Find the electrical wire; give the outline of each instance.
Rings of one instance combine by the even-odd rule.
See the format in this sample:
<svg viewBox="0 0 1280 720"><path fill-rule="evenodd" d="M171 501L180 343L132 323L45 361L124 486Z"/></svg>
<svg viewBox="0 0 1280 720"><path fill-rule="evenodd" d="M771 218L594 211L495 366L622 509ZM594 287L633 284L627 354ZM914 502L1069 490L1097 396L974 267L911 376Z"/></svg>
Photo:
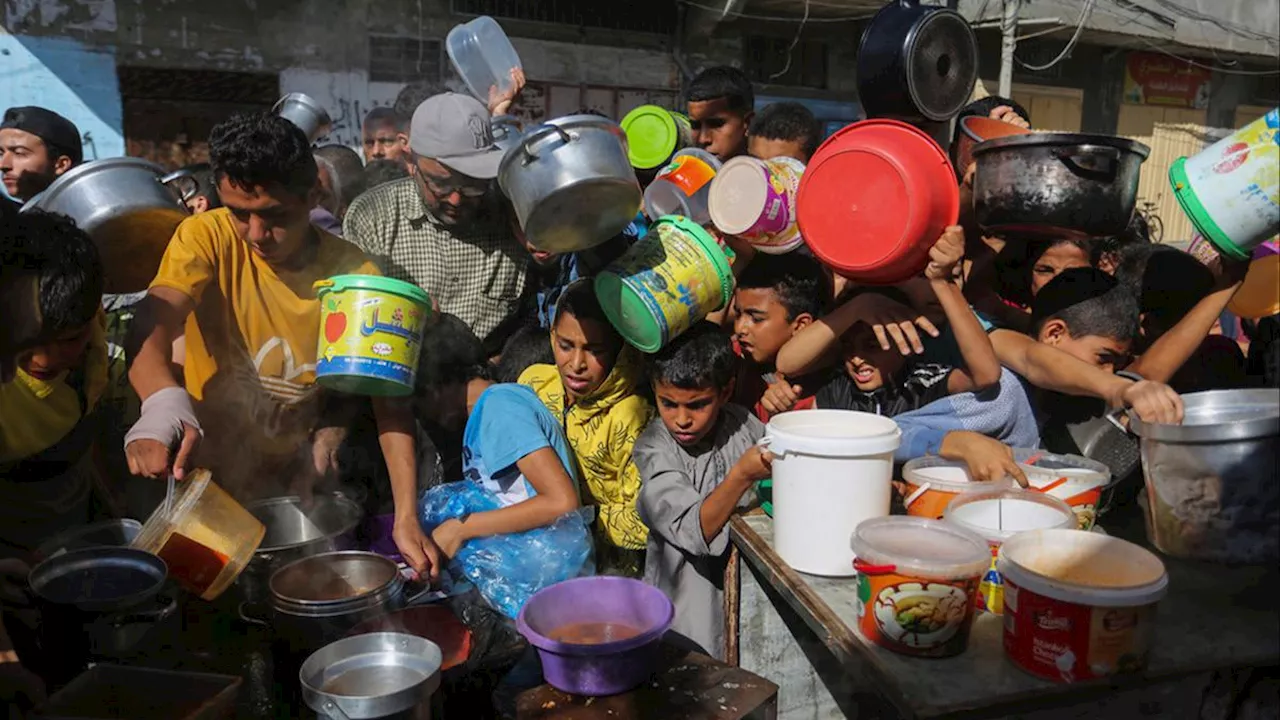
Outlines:
<svg viewBox="0 0 1280 720"><path fill-rule="evenodd" d="M807 20L808 23L844 23L855 22L870 19L875 16L875 12L867 15L831 17L812 17ZM760 15L736 12L731 17L736 18L774 22L793 23L802 22L794 17ZM724 8L712 6L689 0L678 0L681 4L713 12L721 12Z"/></svg>
<svg viewBox="0 0 1280 720"><path fill-rule="evenodd" d="M1158 52L1185 63L1196 67L1228 75L1251 76L1269 76L1280 75L1280 70L1266 70L1250 71L1219 67L1198 62L1189 58L1178 55L1143 37L1137 36L1139 40L1152 49Z"/></svg>
<svg viewBox="0 0 1280 720"><path fill-rule="evenodd" d="M1068 56L1078 41L1088 20L1091 16L1097 0L1087 0L1078 19L1075 31L1070 39L1057 57L1044 65L1038 66L1028 64L1015 56L1017 62L1026 69L1037 72L1051 69Z"/></svg>
<svg viewBox="0 0 1280 720"><path fill-rule="evenodd" d="M781 70L769 76L769 80L774 80L787 74L791 66L794 52L809 18L810 10L810 0L805 0L803 16L801 22L793 39L788 48L786 62Z"/></svg>

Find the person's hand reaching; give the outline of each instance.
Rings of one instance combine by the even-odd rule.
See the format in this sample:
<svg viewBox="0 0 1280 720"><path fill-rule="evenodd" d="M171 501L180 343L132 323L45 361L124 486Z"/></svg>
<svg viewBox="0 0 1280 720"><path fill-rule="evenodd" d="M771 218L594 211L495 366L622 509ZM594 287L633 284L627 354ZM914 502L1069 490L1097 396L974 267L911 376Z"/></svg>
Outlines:
<svg viewBox="0 0 1280 720"><path fill-rule="evenodd" d="M902 355L922 354L924 349L918 329L935 338L940 334L936 326L917 310L884 295L874 292L868 292L854 298L851 302L856 303L858 318L870 325L882 349L889 350L895 346Z"/></svg>
<svg viewBox="0 0 1280 720"><path fill-rule="evenodd" d="M939 450L939 455L945 459L965 462L969 469L970 478L978 482L990 482L1008 476L1012 477L1021 487L1026 488L1029 484L1024 472L1015 461L1012 449L999 441L981 434L969 431L952 431L945 436Z"/></svg>
<svg viewBox="0 0 1280 720"><path fill-rule="evenodd" d="M1120 402L1112 404L1132 409L1143 422L1162 424L1179 424L1183 421L1184 407L1182 399L1171 387L1163 383L1143 380L1127 385L1120 396Z"/></svg>
<svg viewBox="0 0 1280 720"><path fill-rule="evenodd" d="M488 106L491 116L504 115L508 113L512 105L526 84L526 78L522 68L511 68L511 85L504 91L500 91L496 85L489 88Z"/></svg>
<svg viewBox="0 0 1280 720"><path fill-rule="evenodd" d="M782 373L776 373L774 380L765 391L761 399L761 406L771 415L789 411L793 409L799 400L803 389L799 385L792 385Z"/></svg>
<svg viewBox="0 0 1280 720"><path fill-rule="evenodd" d="M964 257L965 235L962 227L955 224L946 228L929 252L929 262L925 270L925 276L930 280L951 281L954 277L955 269Z"/></svg>
<svg viewBox="0 0 1280 720"><path fill-rule="evenodd" d="M768 450L759 446L755 446L746 451L735 464L734 471L738 472L743 479L752 482L757 482L771 477L773 456Z"/></svg>
<svg viewBox="0 0 1280 720"><path fill-rule="evenodd" d="M993 108L989 114L989 118L1004 122L1026 129L1030 129L1030 125L1028 121L1022 117L1010 106L1003 105Z"/></svg>
<svg viewBox="0 0 1280 720"><path fill-rule="evenodd" d="M432 539L423 530L417 519L412 517L405 519L397 518L393 530L393 539L405 562L421 577L425 575L433 582L437 581L443 568L440 549Z"/></svg>
<svg viewBox="0 0 1280 720"><path fill-rule="evenodd" d="M458 519L450 519L443 522L432 531L431 536L433 540L445 557L453 559L469 538L463 522Z"/></svg>

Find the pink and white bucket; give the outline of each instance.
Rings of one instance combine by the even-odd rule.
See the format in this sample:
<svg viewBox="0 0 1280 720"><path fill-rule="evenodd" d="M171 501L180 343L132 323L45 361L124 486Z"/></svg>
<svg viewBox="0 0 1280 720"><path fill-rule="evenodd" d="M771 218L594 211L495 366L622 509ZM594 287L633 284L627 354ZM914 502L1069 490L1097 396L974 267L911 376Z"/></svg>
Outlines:
<svg viewBox="0 0 1280 720"><path fill-rule="evenodd" d="M793 250L802 243L796 224L796 195L805 166L793 158L781 157L764 160L748 157L738 157L724 164L711 184L709 210L712 223L723 233L743 237L763 253L780 254Z"/></svg>

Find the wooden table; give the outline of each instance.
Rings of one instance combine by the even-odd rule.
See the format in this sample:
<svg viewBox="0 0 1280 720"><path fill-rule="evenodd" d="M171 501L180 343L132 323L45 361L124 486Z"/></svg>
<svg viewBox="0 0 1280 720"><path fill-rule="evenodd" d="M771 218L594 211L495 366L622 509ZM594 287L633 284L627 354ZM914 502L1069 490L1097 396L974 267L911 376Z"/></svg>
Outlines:
<svg viewBox="0 0 1280 720"><path fill-rule="evenodd" d="M725 590L737 598L737 608L729 608L730 660L779 684L779 717L785 720L828 718L988 718L1014 715L1027 718L1198 717L1213 671L1274 666L1280 662L1280 583L1275 569L1235 568L1165 559L1170 581L1169 595L1158 605L1157 624L1148 668L1144 672L1108 681L1070 685L1054 684L1028 675L1003 658L1001 618L982 613L975 619L967 652L949 659L920 659L894 653L866 641L856 629L855 582L850 578L823 578L797 573L774 553L772 518L758 515L731 519L731 539L739 557L739 567L728 574L738 585Z"/></svg>
<svg viewBox="0 0 1280 720"><path fill-rule="evenodd" d="M517 717L522 720L772 720L776 717L777 685L742 669L732 667L701 654L686 652L664 643L661 663L651 680L630 693L600 698L569 695L546 685L525 692L518 698Z"/></svg>

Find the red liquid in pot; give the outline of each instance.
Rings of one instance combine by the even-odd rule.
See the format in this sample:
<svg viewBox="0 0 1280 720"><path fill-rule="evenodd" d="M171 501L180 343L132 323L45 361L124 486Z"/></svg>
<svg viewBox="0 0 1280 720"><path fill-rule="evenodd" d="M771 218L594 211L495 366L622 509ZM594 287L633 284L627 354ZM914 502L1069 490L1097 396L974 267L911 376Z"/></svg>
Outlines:
<svg viewBox="0 0 1280 720"><path fill-rule="evenodd" d="M173 532L159 552L159 557L165 561L171 573L185 589L196 594L203 594L215 580L229 561L229 557L177 532Z"/></svg>

